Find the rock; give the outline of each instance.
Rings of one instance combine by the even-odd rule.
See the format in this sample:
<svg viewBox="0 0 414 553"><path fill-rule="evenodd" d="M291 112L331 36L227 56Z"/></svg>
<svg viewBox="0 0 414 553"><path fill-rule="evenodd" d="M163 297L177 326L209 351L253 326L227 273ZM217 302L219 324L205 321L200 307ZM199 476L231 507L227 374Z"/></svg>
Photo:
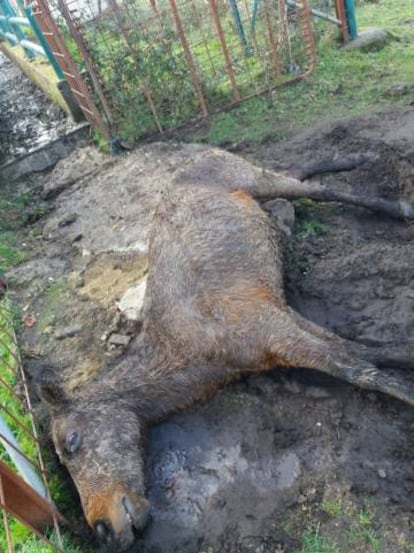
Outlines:
<svg viewBox="0 0 414 553"><path fill-rule="evenodd" d="M124 314L127 319L136 321L140 321L142 318L142 309L146 288L146 283L147 281L145 277L139 284L129 288L121 299L117 304L118 309Z"/></svg>
<svg viewBox="0 0 414 553"><path fill-rule="evenodd" d="M379 469L378 471L378 475L381 479L385 479L387 475L385 470L383 469Z"/></svg>
<svg viewBox="0 0 414 553"><path fill-rule="evenodd" d="M352 41L345 46L345 50L377 51L382 49L387 43L389 39L389 34L385 30L378 28L369 28L360 33L357 38Z"/></svg>
<svg viewBox="0 0 414 553"><path fill-rule="evenodd" d="M109 341L108 341L110 345L117 346L127 346L130 341L131 337L129 336L114 333L110 336Z"/></svg>
<svg viewBox="0 0 414 553"><path fill-rule="evenodd" d="M408 85L404 83L395 83L391 85L390 85L387 90L387 95L393 97L400 97L408 93L408 89L409 89Z"/></svg>
<svg viewBox="0 0 414 553"><path fill-rule="evenodd" d="M76 326L69 327L60 331L56 332L54 336L56 340L61 340L78 335L82 330L82 326L80 325L74 325Z"/></svg>

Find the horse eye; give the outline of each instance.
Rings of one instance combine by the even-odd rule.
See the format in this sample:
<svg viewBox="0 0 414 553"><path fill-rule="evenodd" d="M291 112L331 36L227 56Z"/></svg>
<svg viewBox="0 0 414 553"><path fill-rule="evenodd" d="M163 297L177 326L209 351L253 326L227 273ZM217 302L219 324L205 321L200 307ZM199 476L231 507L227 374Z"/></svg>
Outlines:
<svg viewBox="0 0 414 553"><path fill-rule="evenodd" d="M68 433L65 446L68 453L73 454L77 451L80 445L81 441L80 435L76 431L72 431Z"/></svg>

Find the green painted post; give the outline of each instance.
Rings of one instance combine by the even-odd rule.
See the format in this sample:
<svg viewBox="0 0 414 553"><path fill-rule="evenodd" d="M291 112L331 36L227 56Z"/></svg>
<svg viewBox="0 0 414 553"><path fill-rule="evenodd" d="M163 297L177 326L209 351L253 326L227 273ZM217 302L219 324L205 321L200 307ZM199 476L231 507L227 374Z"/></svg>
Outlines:
<svg viewBox="0 0 414 553"><path fill-rule="evenodd" d="M13 17L17 16L14 9L8 0L0 0L0 4L3 12L7 18ZM26 39L26 36L18 24L13 24L8 21L7 24L9 28L16 36L19 42ZM29 58L33 58L34 54L28 49L24 48L26 54Z"/></svg>
<svg viewBox="0 0 414 553"><path fill-rule="evenodd" d="M56 60L48 43L41 31L35 18L33 14L33 8L31 4L24 6L22 0L18 0L18 4L24 12L26 16L29 21L38 41L43 48L49 62L54 69L55 73L59 80L64 80L64 75L61 68Z"/></svg>
<svg viewBox="0 0 414 553"><path fill-rule="evenodd" d="M351 39L355 39L358 34L357 29L357 25L355 11L355 7L354 0L344 0L345 11L348 31L349 35Z"/></svg>

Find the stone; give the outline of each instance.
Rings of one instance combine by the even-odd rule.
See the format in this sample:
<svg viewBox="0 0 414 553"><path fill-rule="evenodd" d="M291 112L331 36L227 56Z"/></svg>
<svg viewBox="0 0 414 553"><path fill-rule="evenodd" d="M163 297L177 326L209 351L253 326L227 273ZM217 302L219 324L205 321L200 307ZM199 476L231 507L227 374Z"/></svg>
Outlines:
<svg viewBox="0 0 414 553"><path fill-rule="evenodd" d="M54 336L56 340L62 340L68 338L73 337L81 333L82 329L82 325L74 325L76 326L69 327L64 329L60 331L57 331Z"/></svg>
<svg viewBox="0 0 414 553"><path fill-rule="evenodd" d="M368 28L360 33L357 38L348 43L345 47L345 50L377 51L382 49L387 43L389 39L389 34L385 30L378 28Z"/></svg>
<svg viewBox="0 0 414 553"><path fill-rule="evenodd" d="M380 468L378 471L378 475L381 479L385 479L387 475L385 470Z"/></svg>
<svg viewBox="0 0 414 553"><path fill-rule="evenodd" d="M147 281L145 277L140 283L136 285L129 288L117 304L118 309L122 312L127 319L135 321L139 321L142 320L142 308L145 295L146 287L146 283Z"/></svg>
<svg viewBox="0 0 414 553"><path fill-rule="evenodd" d="M395 97L400 97L408 93L408 89L409 89L408 85L405 83L396 83L392 84L388 87L387 92L388 96Z"/></svg>
<svg viewBox="0 0 414 553"><path fill-rule="evenodd" d="M109 341L108 341L110 345L115 346L127 346L129 343L131 338L130 336L118 334L115 333L110 336Z"/></svg>

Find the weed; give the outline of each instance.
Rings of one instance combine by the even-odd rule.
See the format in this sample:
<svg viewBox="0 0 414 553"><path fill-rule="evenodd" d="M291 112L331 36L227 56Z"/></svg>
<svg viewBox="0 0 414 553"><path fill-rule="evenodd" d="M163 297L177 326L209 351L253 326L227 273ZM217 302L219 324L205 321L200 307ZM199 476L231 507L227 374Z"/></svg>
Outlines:
<svg viewBox="0 0 414 553"><path fill-rule="evenodd" d="M26 260L27 256L25 253L14 248L9 246L0 244L0 268L6 270L13 266Z"/></svg>
<svg viewBox="0 0 414 553"><path fill-rule="evenodd" d="M351 544L364 546L364 550L368 552L369 551L373 553L380 553L380 540L375 530L374 524L374 516L369 510L361 510L358 514L356 519L349 530L349 540ZM365 548L369 546L369 550Z"/></svg>
<svg viewBox="0 0 414 553"><path fill-rule="evenodd" d="M309 527L305 533L302 539L303 544L301 549L294 552L295 553L340 553L338 545L330 539L325 537L321 535L320 529L320 525L316 523L316 525Z"/></svg>
<svg viewBox="0 0 414 553"><path fill-rule="evenodd" d="M321 506L323 510L333 518L337 518L343 515L344 513L342 503L340 499L324 499Z"/></svg>
<svg viewBox="0 0 414 553"><path fill-rule="evenodd" d="M22 542L18 550L18 553L54 553L55 549L51 547L51 546L32 535L30 538ZM74 545L71 539L68 535L64 534L60 537L62 537L62 548L65 553L87 553L92 550L83 546L81 549L78 545ZM50 536L48 536L52 543L57 543L56 535L53 531Z"/></svg>
<svg viewBox="0 0 414 553"><path fill-rule="evenodd" d="M38 318L37 323L38 328L41 333L49 326L52 325L55 319L56 310L59 303L67 291L67 282L63 278L50 284L46 290L44 296L44 305Z"/></svg>
<svg viewBox="0 0 414 553"><path fill-rule="evenodd" d="M297 227L297 232L300 236L305 237L323 235L327 234L327 226L320 222L314 219L308 219L310 220L300 221Z"/></svg>

